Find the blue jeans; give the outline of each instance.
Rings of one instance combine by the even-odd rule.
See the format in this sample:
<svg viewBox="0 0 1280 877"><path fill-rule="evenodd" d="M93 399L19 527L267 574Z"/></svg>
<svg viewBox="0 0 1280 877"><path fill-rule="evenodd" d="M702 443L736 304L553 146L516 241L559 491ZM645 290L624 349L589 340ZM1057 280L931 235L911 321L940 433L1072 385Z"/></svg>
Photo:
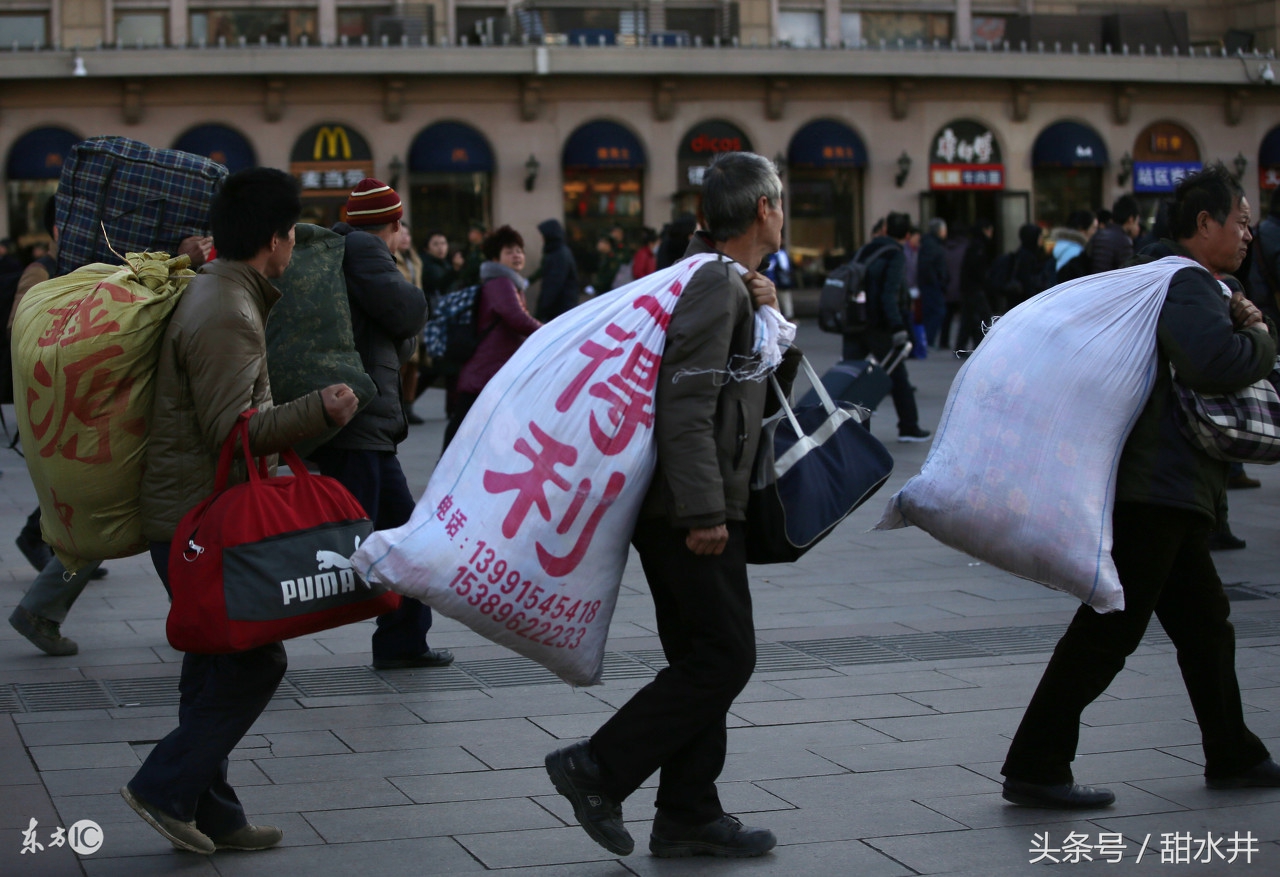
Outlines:
<svg viewBox="0 0 1280 877"><path fill-rule="evenodd" d="M415 503L396 455L391 451L349 450L323 447L310 456L320 467L321 473L342 483L360 503L378 530L390 529L407 523L412 515ZM372 654L375 659L387 659L417 657L428 651L426 636L432 624L432 614L429 607L415 599L403 597L399 609L378 616L372 642Z"/></svg>
<svg viewBox="0 0 1280 877"><path fill-rule="evenodd" d="M227 779L228 757L269 703L286 670L287 658L283 644L274 643L247 651L213 655L187 653L183 659L180 684L179 726L158 742L128 785L133 794L183 822L194 820L198 829L216 839L247 825L243 808ZM169 542L156 542L151 545L151 558L164 586L169 589L168 564Z"/></svg>

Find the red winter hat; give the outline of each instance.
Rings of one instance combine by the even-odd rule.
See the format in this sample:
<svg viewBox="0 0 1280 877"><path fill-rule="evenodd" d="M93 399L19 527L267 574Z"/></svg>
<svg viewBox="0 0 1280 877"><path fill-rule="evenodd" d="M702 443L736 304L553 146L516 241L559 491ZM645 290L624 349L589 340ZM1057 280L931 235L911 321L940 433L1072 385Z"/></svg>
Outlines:
<svg viewBox="0 0 1280 877"><path fill-rule="evenodd" d="M348 224L359 227L384 225L401 219L403 212L401 200L395 191L383 182L373 178L365 178L352 190L345 207Z"/></svg>

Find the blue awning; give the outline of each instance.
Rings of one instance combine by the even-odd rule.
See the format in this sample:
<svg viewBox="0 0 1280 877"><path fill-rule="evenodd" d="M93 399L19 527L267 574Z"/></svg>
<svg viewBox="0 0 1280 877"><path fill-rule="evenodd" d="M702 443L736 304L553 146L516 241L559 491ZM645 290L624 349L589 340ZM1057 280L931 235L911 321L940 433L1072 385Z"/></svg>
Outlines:
<svg viewBox="0 0 1280 877"><path fill-rule="evenodd" d="M1062 121L1045 128L1037 138L1033 148L1032 168L1105 167L1108 163L1108 152L1100 136L1089 126L1075 122Z"/></svg>
<svg viewBox="0 0 1280 877"><path fill-rule="evenodd" d="M411 145L408 163L410 172L425 173L461 173L494 172L495 164L492 151L486 138L476 129L458 122L443 121L432 124L420 131Z"/></svg>
<svg viewBox="0 0 1280 877"><path fill-rule="evenodd" d="M12 180L29 180L56 179L60 177L63 163L73 145L84 139L64 129L53 127L34 129L19 138L11 149L7 165L7 179Z"/></svg>
<svg viewBox="0 0 1280 877"><path fill-rule="evenodd" d="M1258 166L1263 168L1280 166L1280 124L1270 130L1264 138L1259 149Z"/></svg>
<svg viewBox="0 0 1280 877"><path fill-rule="evenodd" d="M788 167L806 169L830 168L861 168L867 165L867 152L861 139L855 131L843 123L828 119L820 119L805 125L792 137L788 150Z"/></svg>
<svg viewBox="0 0 1280 877"><path fill-rule="evenodd" d="M220 124L204 124L189 129L175 141L172 148L205 157L225 166L232 173L257 166L256 153L249 141L236 130Z"/></svg>
<svg viewBox="0 0 1280 877"><path fill-rule="evenodd" d="M565 142L562 154L562 166L567 169L619 169L630 170L643 169L647 163L644 147L632 132L617 123L600 120L581 125Z"/></svg>

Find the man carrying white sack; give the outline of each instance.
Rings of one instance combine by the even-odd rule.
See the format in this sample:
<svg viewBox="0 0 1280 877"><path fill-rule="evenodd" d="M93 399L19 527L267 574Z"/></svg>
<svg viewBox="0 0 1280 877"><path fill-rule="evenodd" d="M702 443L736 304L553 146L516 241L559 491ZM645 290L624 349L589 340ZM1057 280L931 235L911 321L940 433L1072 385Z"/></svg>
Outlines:
<svg viewBox="0 0 1280 877"><path fill-rule="evenodd" d="M693 237L686 255L718 252L722 257L700 266L679 297L669 323L655 397L656 470L632 536L654 599L659 634L669 666L625 704L592 738L547 755L546 766L556 788L572 802L577 819L592 838L615 854L628 855L635 845L623 822L621 803L656 771L661 771L649 851L660 858L702 855L745 857L764 855L777 844L772 831L747 827L722 809L715 783L725 761L727 710L749 680L755 664L754 631L746 565L744 524L751 470L770 391L754 354L755 307L777 306L773 283L752 269L781 247L782 185L770 160L751 153L723 153L709 166L703 180L704 231ZM776 373L784 389L788 389L800 355L792 348Z"/></svg>
<svg viewBox="0 0 1280 877"><path fill-rule="evenodd" d="M1234 664L1234 630L1228 619L1229 604L1209 553L1208 542L1229 464L1212 459L1182 436L1169 364L1188 388L1205 393L1234 392L1266 376L1274 367L1277 349L1275 329L1238 293L1228 301L1220 284L1208 272L1226 274L1239 268L1250 240L1248 204L1238 183L1219 163L1183 180L1176 192L1171 226L1174 239L1147 247L1143 257L1186 256L1208 271L1190 266L1174 274L1158 318L1155 385L1124 446L1118 472L1112 555L1123 590L1125 609L1104 615L1082 605L1057 647L1015 735L1003 767L1003 798L1018 805L1057 809L1089 809L1109 806L1116 798L1110 790L1075 784L1072 772L1082 711L1106 689L1139 643L1154 612L1175 646L1185 685L1201 729L1206 783L1212 790L1257 786L1280 787L1280 769L1259 739L1245 725Z"/></svg>

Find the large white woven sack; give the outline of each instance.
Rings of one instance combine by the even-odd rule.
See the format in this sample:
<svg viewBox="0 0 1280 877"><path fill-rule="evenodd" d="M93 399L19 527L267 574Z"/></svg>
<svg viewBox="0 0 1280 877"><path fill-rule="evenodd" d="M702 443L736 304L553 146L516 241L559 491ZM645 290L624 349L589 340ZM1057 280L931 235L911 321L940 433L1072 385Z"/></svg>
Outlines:
<svg viewBox="0 0 1280 877"><path fill-rule="evenodd" d="M1112 517L1119 460L1132 426L1150 396L1156 369L1156 325L1173 273L1197 263L1180 257L1168 257L1152 263L1077 279L1045 291L999 318L954 381L930 452L920 473L892 497L876 530L916 525L944 543L1016 575L1069 593L1101 613L1124 609L1123 594L1112 558Z"/></svg>
<svg viewBox="0 0 1280 877"><path fill-rule="evenodd" d="M351 559L360 573L468 625L484 636L544 665L572 685L590 685L600 682L607 635L627 557L630 537L654 469L653 397L669 319L681 292L696 270L715 256L694 256L573 309L537 330L486 386L438 464L408 524L372 534Z"/></svg>

